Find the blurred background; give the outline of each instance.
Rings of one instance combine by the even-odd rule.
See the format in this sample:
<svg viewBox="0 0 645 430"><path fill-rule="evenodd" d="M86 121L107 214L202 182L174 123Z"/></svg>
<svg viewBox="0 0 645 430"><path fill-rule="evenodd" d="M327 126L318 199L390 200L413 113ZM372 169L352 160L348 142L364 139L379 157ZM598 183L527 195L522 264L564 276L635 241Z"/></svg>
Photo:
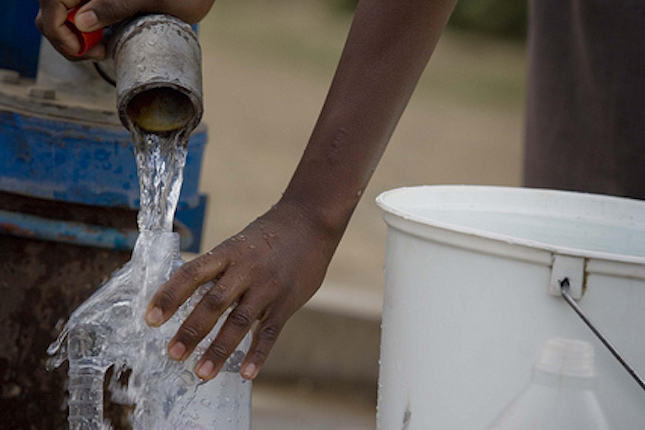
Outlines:
<svg viewBox="0 0 645 430"><path fill-rule="evenodd" d="M379 193L392 188L426 184L461 184L520 185L525 77L526 2L515 0L461 0L444 34L341 243L321 290L287 325L254 389L254 429L374 429L375 424L380 318L386 228L374 200ZM220 0L199 28L204 57L205 121L210 130L201 182L202 188L210 197L202 252L237 232L277 201L295 168L321 108L350 26L356 0Z"/></svg>

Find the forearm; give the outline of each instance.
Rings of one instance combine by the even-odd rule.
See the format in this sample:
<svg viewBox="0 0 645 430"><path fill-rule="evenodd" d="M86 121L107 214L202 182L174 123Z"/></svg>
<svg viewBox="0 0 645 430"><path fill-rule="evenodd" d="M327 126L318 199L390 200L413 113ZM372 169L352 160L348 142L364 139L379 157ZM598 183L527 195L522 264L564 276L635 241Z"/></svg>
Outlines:
<svg viewBox="0 0 645 430"><path fill-rule="evenodd" d="M201 358L196 371L204 379L214 378L236 346L258 319L253 342L241 367L241 374L248 379L256 378L287 319L309 300L320 286L335 248L355 207L377 164L428 60L456 0L361 0L335 77L321 114L298 168L278 205L255 220L240 233L194 260L183 265L155 295L149 305L146 318L150 325L157 326L166 321L199 286L211 280L213 285L183 324L169 344L169 357L184 360L212 329L218 319L228 309L233 307L216 338Z"/></svg>
<svg viewBox="0 0 645 430"><path fill-rule="evenodd" d="M308 211L308 216L313 218L327 233L339 240L359 199L379 161L426 65L457 0L362 0L359 5L335 76L322 111L300 163L281 201L285 203L294 203Z"/></svg>

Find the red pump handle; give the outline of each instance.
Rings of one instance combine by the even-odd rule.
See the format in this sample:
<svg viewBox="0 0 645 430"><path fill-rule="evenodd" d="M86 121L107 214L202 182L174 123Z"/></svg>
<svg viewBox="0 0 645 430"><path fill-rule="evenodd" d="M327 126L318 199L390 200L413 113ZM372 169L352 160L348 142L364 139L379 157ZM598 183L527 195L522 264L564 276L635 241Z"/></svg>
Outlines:
<svg viewBox="0 0 645 430"><path fill-rule="evenodd" d="M85 55L87 51L101 42L103 37L103 28L89 33L81 32L75 25L74 21L76 14L81 7L82 6L78 6L68 11L67 19L65 24L76 36L80 44L80 50L74 55L79 57Z"/></svg>

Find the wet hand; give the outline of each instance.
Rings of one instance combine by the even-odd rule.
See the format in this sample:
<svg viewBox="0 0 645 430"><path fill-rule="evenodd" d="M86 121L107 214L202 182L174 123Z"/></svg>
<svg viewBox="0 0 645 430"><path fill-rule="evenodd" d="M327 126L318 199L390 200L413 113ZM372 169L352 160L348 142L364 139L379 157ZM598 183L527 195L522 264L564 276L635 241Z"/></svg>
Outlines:
<svg viewBox="0 0 645 430"><path fill-rule="evenodd" d="M99 60L105 57L107 48L102 44L96 45L85 54L81 56L76 56L80 49L80 44L76 35L66 24L68 11L78 6L83 5L76 15L74 21L75 26L82 32L92 32L117 23L139 13L160 13L173 15L191 24L199 21L207 14L215 0L186 0L182 1L168 0L92 0L84 4L83 0L39 0L40 9L35 21L36 26L51 43L53 47L70 60L77 60L92 59Z"/></svg>
<svg viewBox="0 0 645 430"><path fill-rule="evenodd" d="M337 239L329 237L300 208L279 204L239 233L207 253L183 265L153 297L146 312L146 320L150 326L159 326L169 319L199 286L211 281L213 285L184 322L168 346L169 356L177 360L185 360L230 306L232 309L215 340L205 352L196 367L196 374L203 379L210 379L216 376L228 357L251 328L255 325L252 345L241 367L242 377L253 380L258 374L279 334L289 317L309 300L321 284L337 243Z"/></svg>

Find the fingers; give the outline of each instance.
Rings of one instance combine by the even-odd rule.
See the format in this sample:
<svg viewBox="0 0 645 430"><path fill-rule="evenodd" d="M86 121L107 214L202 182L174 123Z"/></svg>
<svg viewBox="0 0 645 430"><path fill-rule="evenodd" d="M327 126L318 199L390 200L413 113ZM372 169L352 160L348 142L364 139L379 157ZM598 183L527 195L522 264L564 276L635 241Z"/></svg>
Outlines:
<svg viewBox="0 0 645 430"><path fill-rule="evenodd" d="M239 297L242 285L228 284L232 277L228 275L219 280L204 296L181 326L173 339L169 342L168 351L171 358L177 360L182 360L188 357L201 340L208 335L220 317L232 303L234 303Z"/></svg>
<svg viewBox="0 0 645 430"><path fill-rule="evenodd" d="M226 259L221 253L210 252L182 265L171 277L155 294L148 305L145 316L147 324L152 327L157 327L165 323L194 292L198 287L220 276L226 269ZM213 288L209 293L212 296L218 293ZM213 302L215 298L209 298L206 306Z"/></svg>
<svg viewBox="0 0 645 430"><path fill-rule="evenodd" d="M75 24L78 29L83 32L92 32L117 23L134 15L139 12L145 12L150 6L151 0L92 0L83 6L78 12L75 19Z"/></svg>
<svg viewBox="0 0 645 430"><path fill-rule="evenodd" d="M209 281L214 281L213 287L203 296L168 344L169 357L176 360L186 360L232 305L232 310L225 318L216 337L200 357L195 369L196 375L205 380L214 378L222 369L231 355L250 330L255 326L252 344L239 369L244 378L253 379L258 375L288 318L311 297L322 281L330 256L307 247L293 246L300 240L305 243L310 243L281 219L279 223L272 220L275 225L266 227L265 220L257 220L241 233L221 244L212 251L182 266L159 290L150 301L146 314L146 322L153 327L165 323L199 287ZM264 234L268 227L271 232L284 231L284 236L278 233ZM288 240L289 233L298 240ZM277 238L288 237L281 243Z"/></svg>
<svg viewBox="0 0 645 430"><path fill-rule="evenodd" d="M67 56L68 58L73 59L73 55L80 51L80 44L77 37L66 24L68 10L78 5L81 0L40 0L40 9L35 21L36 26L49 40L54 48Z"/></svg>
<svg viewBox="0 0 645 430"><path fill-rule="evenodd" d="M35 21L37 27L50 41L54 47L68 58L74 60L90 58L101 58L105 56L104 47L92 50L82 57L74 57L81 47L78 37L66 23L68 12L72 9L82 4L82 0L40 0L40 10ZM74 17L74 26L80 31L86 33L92 32L114 24L132 16L139 12L145 12L149 10L154 0L92 0L81 7Z"/></svg>
<svg viewBox="0 0 645 430"><path fill-rule="evenodd" d="M221 329L216 339L204 353L196 367L195 372L201 379L208 380L214 378L222 368L228 358L249 331L257 319L257 312L251 311L253 307L241 302L237 307L233 309ZM248 380L254 379L259 373L269 353L276 341L286 321L286 317L277 312L272 314L260 323L255 331L253 342L240 369L241 375Z"/></svg>
<svg viewBox="0 0 645 430"><path fill-rule="evenodd" d="M281 318L269 317L259 325L254 333L253 342L241 367L241 375L248 380L252 380L257 377L280 333L286 322L286 318Z"/></svg>
<svg viewBox="0 0 645 430"><path fill-rule="evenodd" d="M260 313L258 310L259 306L255 305L249 300L242 300L236 307L232 309L221 328L216 338L204 353L197 365L195 369L196 374L202 379L207 380L214 378L221 369L230 355L234 352L236 348L257 320Z"/></svg>
<svg viewBox="0 0 645 430"><path fill-rule="evenodd" d="M168 353L171 359L186 360L198 345L211 331L219 319L233 303L238 302L226 318L215 339L202 356L195 368L196 375L205 380L212 379L219 373L228 358L257 321L261 319L254 336L253 342L240 370L243 377L250 380L257 376L287 319L292 313L288 300L281 300L276 303L277 286L275 282L270 282L262 287L253 289L249 278L235 267L228 269L204 296L181 326L168 345ZM218 276L221 272L209 270L202 261L199 265L188 265L178 277L168 282L163 288L175 289L174 282L182 283L192 279L193 286L186 288L190 290L214 275ZM164 321L177 305L172 304L163 308ZM177 302L181 301L189 292L170 293ZM166 297L166 293L160 292L159 297ZM163 306L153 298L153 302Z"/></svg>
<svg viewBox="0 0 645 430"><path fill-rule="evenodd" d="M67 15L70 10L82 4L85 0L39 0L40 10L35 21L36 26L49 40L56 49L70 60L94 59L98 60L104 58L106 54L105 46L100 44L83 55L77 56L81 49L81 45L75 32L76 28L83 33L90 33L115 24L140 13L168 13L193 24L200 20L207 14L214 0L188 0L181 2L170 0L92 0L81 6L74 18L73 28L68 27L66 23Z"/></svg>
<svg viewBox="0 0 645 430"><path fill-rule="evenodd" d="M115 24L139 13L160 13L169 14L192 24L202 19L208 12L215 0L185 0L180 2L173 0L92 0L83 6L78 12L75 22L78 29L84 32L91 32Z"/></svg>

